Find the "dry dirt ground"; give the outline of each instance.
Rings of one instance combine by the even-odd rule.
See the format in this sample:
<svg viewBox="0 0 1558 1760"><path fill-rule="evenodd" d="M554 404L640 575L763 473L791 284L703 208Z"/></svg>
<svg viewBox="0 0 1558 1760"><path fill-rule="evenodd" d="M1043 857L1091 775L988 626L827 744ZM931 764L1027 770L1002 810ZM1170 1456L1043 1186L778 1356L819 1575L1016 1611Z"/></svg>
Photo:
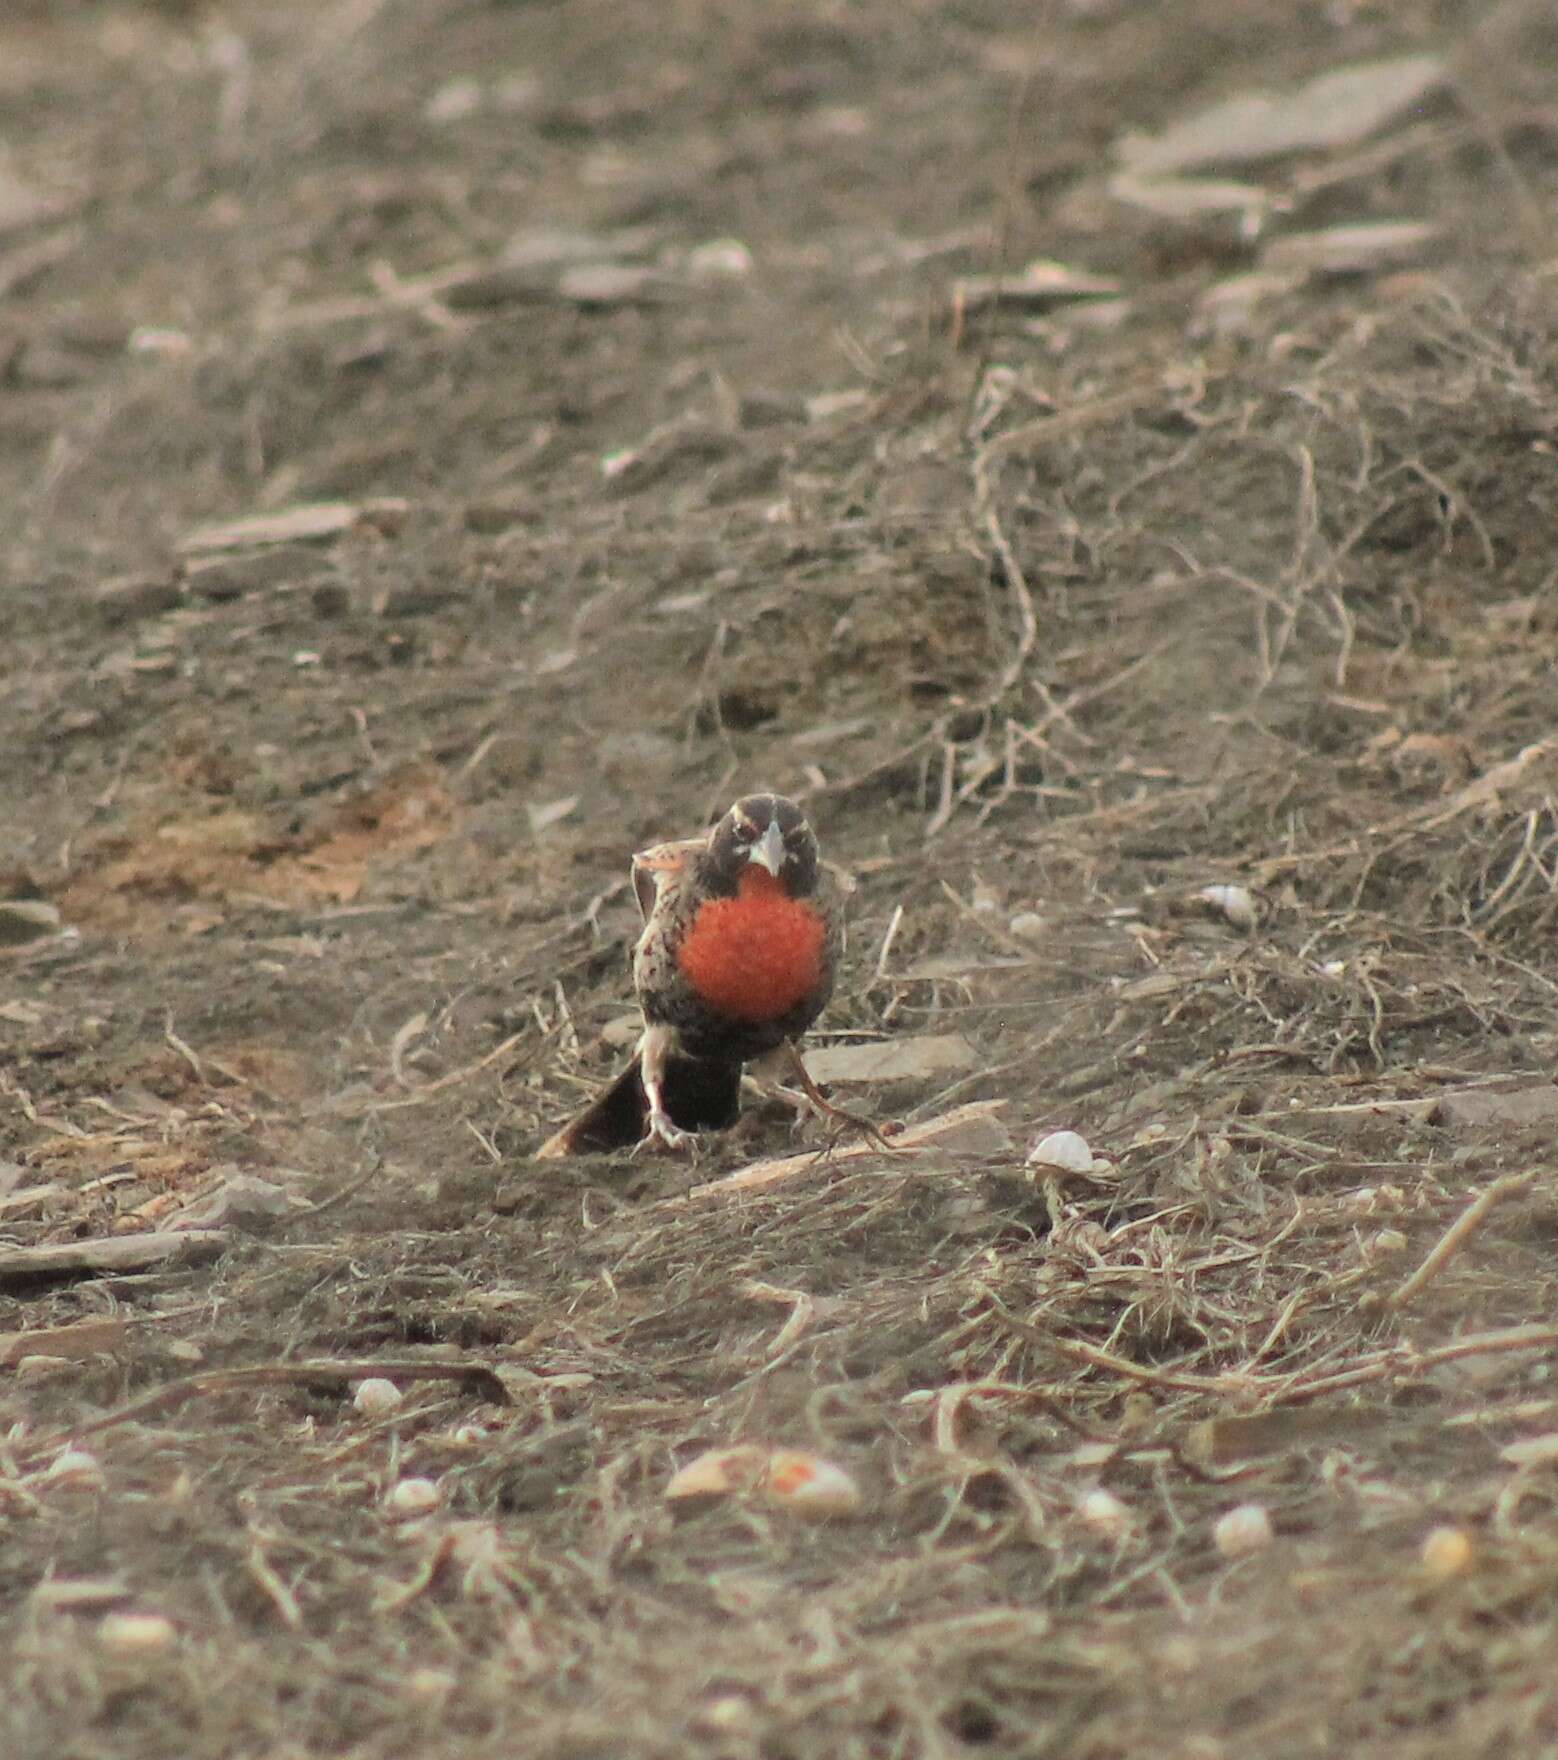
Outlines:
<svg viewBox="0 0 1558 1760"><path fill-rule="evenodd" d="M1553 1754L1558 1748L1555 1046L1558 27L1545 3L887 0L234 0L228 5L11 1L0 31L0 1585L0 1749L12 1760L238 1756L855 1757ZM828 853L856 875L850 955L817 1049L902 1040L910 1074L838 1093L909 1127L990 1102L939 1150L817 1154L771 1185L697 1188L818 1141L766 1101L690 1165L667 1158L533 1162L530 1152L624 1055L632 848L694 827L759 782L804 797ZM1419 56L1412 95L1338 128L1224 147L1145 190L1118 183L1128 147L1228 98ZM859 1488L854 1512L809 1521L752 1467L731 1495L668 1501L667 1483L705 1449L809 1449ZM1061 1127L1088 1137L1090 1173L1024 1169L1033 1139ZM404 1397L363 1410L353 1387L377 1366ZM938 1074L910 1041L955 1037Z"/></svg>

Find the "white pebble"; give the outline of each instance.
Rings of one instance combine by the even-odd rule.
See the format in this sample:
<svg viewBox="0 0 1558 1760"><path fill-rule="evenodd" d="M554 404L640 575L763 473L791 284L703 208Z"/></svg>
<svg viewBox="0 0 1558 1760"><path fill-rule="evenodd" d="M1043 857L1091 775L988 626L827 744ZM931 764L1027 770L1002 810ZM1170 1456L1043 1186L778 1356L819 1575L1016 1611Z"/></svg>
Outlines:
<svg viewBox="0 0 1558 1760"><path fill-rule="evenodd" d="M1470 1539L1463 1530L1449 1526L1437 1526L1424 1539L1421 1554L1422 1564L1430 1576L1439 1579L1446 1579L1465 1573L1472 1561L1472 1547Z"/></svg>
<svg viewBox="0 0 1558 1760"><path fill-rule="evenodd" d="M1220 1518L1214 1527L1213 1536L1219 1551L1226 1557L1232 1559L1265 1549L1273 1541L1273 1532L1269 1516L1263 1506L1252 1502L1237 1507Z"/></svg>
<svg viewBox="0 0 1558 1760"><path fill-rule="evenodd" d="M1046 921L1040 914L1031 912L1023 912L1015 915L1010 919L1008 927L1010 932L1019 938L1036 940L1042 938L1046 931Z"/></svg>
<svg viewBox="0 0 1558 1760"><path fill-rule="evenodd" d="M28 1354L17 1359L14 1366L14 1377L19 1382L37 1382L47 1380L76 1368L77 1364L71 1359L52 1355L38 1354Z"/></svg>
<svg viewBox="0 0 1558 1760"><path fill-rule="evenodd" d="M390 1512L397 1517L407 1519L424 1515L438 1508L442 1502L442 1491L435 1481L421 1477L408 1477L397 1482L391 1489L385 1501Z"/></svg>
<svg viewBox="0 0 1558 1760"><path fill-rule="evenodd" d="M1101 1538L1113 1541L1121 1540L1129 1534L1132 1524L1131 1514L1127 1504L1104 1488L1096 1488L1084 1494L1079 1504L1079 1514L1084 1524Z"/></svg>
<svg viewBox="0 0 1558 1760"><path fill-rule="evenodd" d="M364 1415L377 1416L396 1409L402 1402L404 1397L400 1389L389 1379L380 1377L369 1377L356 1384L353 1399L354 1407Z"/></svg>
<svg viewBox="0 0 1558 1760"><path fill-rule="evenodd" d="M103 1649L120 1656L152 1654L169 1648L178 1634L173 1622L163 1615L154 1613L120 1612L105 1615L98 1625L98 1639Z"/></svg>
<svg viewBox="0 0 1558 1760"><path fill-rule="evenodd" d="M709 1699L698 1712L696 1722L701 1732L714 1736L723 1736L748 1730L754 1722L753 1706L747 1698L737 1693L725 1693Z"/></svg>
<svg viewBox="0 0 1558 1760"><path fill-rule="evenodd" d="M1027 1164L1031 1167L1053 1168L1062 1171L1080 1174L1092 1173L1095 1159L1089 1145L1079 1133L1068 1130L1059 1130L1048 1134L1035 1143L1027 1158Z"/></svg>
<svg viewBox="0 0 1558 1760"><path fill-rule="evenodd" d="M448 1697L458 1683L453 1671L430 1666L414 1668L405 1678L404 1687L409 1696L425 1702L440 1702Z"/></svg>
<svg viewBox="0 0 1558 1760"><path fill-rule="evenodd" d="M82 1488L101 1486L105 1480L101 1465L95 1456L83 1450L69 1449L58 1456L40 1475L44 1482Z"/></svg>
<svg viewBox="0 0 1558 1760"><path fill-rule="evenodd" d="M745 277L753 271L753 260L750 250L738 240L726 238L710 241L695 247L688 253L687 267L690 274L700 279L735 278Z"/></svg>
<svg viewBox="0 0 1558 1760"><path fill-rule="evenodd" d="M1231 925L1244 930L1253 930L1258 923L1259 913L1254 895L1245 887L1235 885L1213 884L1200 889L1199 898L1221 914Z"/></svg>

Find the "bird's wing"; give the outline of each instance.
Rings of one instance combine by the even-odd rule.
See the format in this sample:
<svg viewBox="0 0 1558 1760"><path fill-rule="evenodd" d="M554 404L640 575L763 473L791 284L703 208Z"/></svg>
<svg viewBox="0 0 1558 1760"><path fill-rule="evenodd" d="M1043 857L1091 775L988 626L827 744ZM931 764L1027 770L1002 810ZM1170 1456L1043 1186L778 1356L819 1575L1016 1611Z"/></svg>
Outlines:
<svg viewBox="0 0 1558 1760"><path fill-rule="evenodd" d="M686 872L693 858L707 846L707 837L657 844L634 854L631 867L633 886L642 917L646 922L659 899L664 886Z"/></svg>

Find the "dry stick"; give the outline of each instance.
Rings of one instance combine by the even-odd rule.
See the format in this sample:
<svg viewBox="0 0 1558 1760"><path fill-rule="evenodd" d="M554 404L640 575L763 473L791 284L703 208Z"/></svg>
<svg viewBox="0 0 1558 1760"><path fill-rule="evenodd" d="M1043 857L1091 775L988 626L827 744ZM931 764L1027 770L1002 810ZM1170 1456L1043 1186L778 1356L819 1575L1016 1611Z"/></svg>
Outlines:
<svg viewBox="0 0 1558 1760"><path fill-rule="evenodd" d="M1217 1376L1149 1368L1081 1340L1050 1334L1017 1318L987 1291L986 1297L1002 1325L1037 1346L1139 1382L1222 1395L1257 1392L1267 1395L1272 1407L1398 1376L1416 1378L1435 1368L1467 1357L1558 1346L1558 1325L1534 1323L1467 1336L1421 1352L1409 1344L1389 1347L1348 1368L1312 1378L1259 1376L1236 1370Z"/></svg>
<svg viewBox="0 0 1558 1760"><path fill-rule="evenodd" d="M1443 1267L1479 1227L1491 1209L1505 1198L1528 1189L1535 1177L1535 1169L1521 1174L1502 1176L1483 1191L1450 1226L1418 1268L1395 1290L1383 1299L1385 1308L1399 1308L1413 1298Z"/></svg>
<svg viewBox="0 0 1558 1760"><path fill-rule="evenodd" d="M1397 1376L1418 1376L1431 1369L1472 1356L1558 1346L1558 1325L1534 1323L1464 1337L1445 1345L1421 1352L1408 1345L1387 1348L1349 1369L1341 1370L1306 1381L1298 1377L1278 1394L1281 1400L1311 1399L1315 1396Z"/></svg>
<svg viewBox="0 0 1558 1760"><path fill-rule="evenodd" d="M174 1409L197 1395L219 1394L256 1385L287 1385L320 1381L340 1385L375 1377L398 1381L452 1380L478 1388L492 1404L509 1405L509 1394L497 1372L482 1364L416 1361L331 1359L308 1362L272 1364L200 1373L169 1384L125 1404L86 1425L28 1443L21 1452L24 1459L35 1457L125 1422Z"/></svg>

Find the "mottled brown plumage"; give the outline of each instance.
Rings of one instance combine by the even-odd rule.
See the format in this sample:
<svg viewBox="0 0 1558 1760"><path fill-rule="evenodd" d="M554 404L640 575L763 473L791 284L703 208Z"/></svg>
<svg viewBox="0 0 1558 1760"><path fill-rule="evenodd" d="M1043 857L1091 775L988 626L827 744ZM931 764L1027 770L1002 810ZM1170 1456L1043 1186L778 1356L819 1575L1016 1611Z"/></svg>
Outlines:
<svg viewBox="0 0 1558 1760"><path fill-rule="evenodd" d="M646 924L634 951L634 982L646 1026L639 1053L648 1108L648 1139L679 1148L689 1135L675 1124L663 1098L667 1061L678 1056L702 1063L736 1067L799 1039L820 1015L831 995L844 940L840 889L820 862L816 840L800 809L786 797L763 794L740 799L705 838L655 846L634 857L632 878Z"/></svg>
<svg viewBox="0 0 1558 1760"><path fill-rule="evenodd" d="M537 1151L544 1159L619 1147L632 1142L681 1148L696 1130L727 1127L736 1121L743 1064L784 1047L815 1106L840 1117L811 1084L795 1046L829 1001L844 941L841 887L820 862L815 836L794 801L763 793L743 798L709 832L699 838L653 846L633 856L632 881L645 924L633 954L634 983L645 1027L634 1061L589 1105Z"/></svg>

